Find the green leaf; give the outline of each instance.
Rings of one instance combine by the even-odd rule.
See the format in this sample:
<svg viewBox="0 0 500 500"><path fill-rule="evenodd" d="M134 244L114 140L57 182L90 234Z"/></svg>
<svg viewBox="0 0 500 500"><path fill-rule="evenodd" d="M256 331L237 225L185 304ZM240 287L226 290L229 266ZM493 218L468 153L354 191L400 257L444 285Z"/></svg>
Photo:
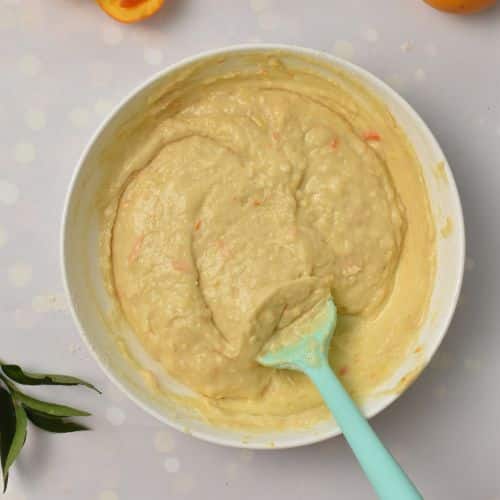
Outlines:
<svg viewBox="0 0 500 500"><path fill-rule="evenodd" d="M13 400L9 392L2 387L0 387L0 449L1 465L2 471L5 469L6 461L13 439L15 432L15 412ZM8 481L8 476L3 475L3 492L6 489Z"/></svg>
<svg viewBox="0 0 500 500"><path fill-rule="evenodd" d="M99 392L93 385L75 377L49 374L47 375L24 372L20 366L4 364L0 361L0 461L3 478L3 492L7 489L10 468L16 460L24 445L26 439L28 419L35 425L46 431L60 433L88 430L87 427L76 422L65 420L66 417L81 416L87 416L91 413L67 406L38 400L18 390L18 386L14 382L27 385L83 385Z"/></svg>
<svg viewBox="0 0 500 500"><path fill-rule="evenodd" d="M60 385L69 386L82 385L94 390L99 393L102 393L95 386L79 378L65 375L53 374L42 374L26 372L18 365L6 364L2 366L3 372L11 379L18 383L26 385Z"/></svg>
<svg viewBox="0 0 500 500"><path fill-rule="evenodd" d="M27 415L22 405L15 401L16 429L6 461L3 472L3 477L8 478L9 469L18 457L26 441L27 429ZM4 492L5 492L7 485L5 482L4 487Z"/></svg>
<svg viewBox="0 0 500 500"><path fill-rule="evenodd" d="M46 431L56 433L66 433L80 431L91 430L87 427L74 421L67 421L60 417L51 417L33 410L27 409L26 411L29 420L36 426Z"/></svg>
<svg viewBox="0 0 500 500"><path fill-rule="evenodd" d="M90 413L78 409L63 405L42 401L31 397L17 390L14 393L16 399L28 408L39 412L47 416L60 417L85 416L91 415Z"/></svg>
<svg viewBox="0 0 500 500"><path fill-rule="evenodd" d="M1 416L0 420L1 440L1 457L3 480L4 485L3 490L5 493L7 487L10 468L17 458L26 440L27 426L27 416L23 407L19 402L14 395L9 394L5 389L0 388L0 402Z"/></svg>

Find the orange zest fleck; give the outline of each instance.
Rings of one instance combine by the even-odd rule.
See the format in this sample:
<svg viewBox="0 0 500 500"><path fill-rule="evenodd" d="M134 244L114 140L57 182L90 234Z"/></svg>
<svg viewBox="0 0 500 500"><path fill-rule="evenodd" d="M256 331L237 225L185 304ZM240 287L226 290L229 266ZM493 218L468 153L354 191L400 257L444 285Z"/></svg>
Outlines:
<svg viewBox="0 0 500 500"><path fill-rule="evenodd" d="M280 140L280 134L277 132L273 132L272 135L273 140L278 141Z"/></svg>
<svg viewBox="0 0 500 500"><path fill-rule="evenodd" d="M368 131L363 134L363 136L364 140L369 141L380 141L381 139L381 137L377 132L373 131Z"/></svg>
<svg viewBox="0 0 500 500"><path fill-rule="evenodd" d="M287 232L287 236L292 239L295 239L299 235L299 231L297 226L292 226Z"/></svg>
<svg viewBox="0 0 500 500"><path fill-rule="evenodd" d="M332 150L336 150L339 145L339 140L337 138L333 138L331 142L330 141L330 146Z"/></svg>
<svg viewBox="0 0 500 500"><path fill-rule="evenodd" d="M198 220L195 224L194 229L195 227L196 232L197 231L201 228L201 224L202 224L201 220Z"/></svg>
<svg viewBox="0 0 500 500"><path fill-rule="evenodd" d="M223 239L219 239L215 242L218 249L224 258L227 259L231 257L231 251L226 245L224 240Z"/></svg>
<svg viewBox="0 0 500 500"><path fill-rule="evenodd" d="M171 259L171 264L173 269L180 272L185 273L191 273L192 269L191 265L189 261L184 259Z"/></svg>
<svg viewBox="0 0 500 500"><path fill-rule="evenodd" d="M344 376L348 371L348 367L346 366L344 366L340 368L339 373L340 376Z"/></svg>
<svg viewBox="0 0 500 500"><path fill-rule="evenodd" d="M135 241L131 251L128 257L128 263L131 264L136 260L139 256L144 239L144 235L140 235Z"/></svg>
<svg viewBox="0 0 500 500"><path fill-rule="evenodd" d="M254 206L258 206L262 205L262 202L259 200L254 200L253 204Z"/></svg>

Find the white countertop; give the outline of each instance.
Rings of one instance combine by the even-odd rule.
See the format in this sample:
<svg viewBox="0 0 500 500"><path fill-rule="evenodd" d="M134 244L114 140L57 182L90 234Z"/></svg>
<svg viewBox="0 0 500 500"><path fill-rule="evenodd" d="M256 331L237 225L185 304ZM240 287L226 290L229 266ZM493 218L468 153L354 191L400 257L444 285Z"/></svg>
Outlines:
<svg viewBox="0 0 500 500"><path fill-rule="evenodd" d="M312 446L286 451L248 452L211 445L169 429L148 415L114 389L84 347L67 309L61 283L59 241L61 208L69 180L81 151L107 111L135 86L166 65L203 50L231 44L256 41L289 43L330 51L349 58L391 83L418 111L436 135L448 157L462 197L468 240L466 277L458 312L436 359L398 402L372 421L377 431L420 487L426 499L500 500L500 260L500 68L500 8L469 18L440 14L418 0L315 0L179 0L156 17L140 25L121 25L106 16L91 0L0 0L0 357L28 368L65 372L86 377L104 390L103 397L79 388L33 391L92 410L92 432L53 436L30 428L25 450L13 470L6 500L238 499L364 499L375 498L342 437Z"/></svg>

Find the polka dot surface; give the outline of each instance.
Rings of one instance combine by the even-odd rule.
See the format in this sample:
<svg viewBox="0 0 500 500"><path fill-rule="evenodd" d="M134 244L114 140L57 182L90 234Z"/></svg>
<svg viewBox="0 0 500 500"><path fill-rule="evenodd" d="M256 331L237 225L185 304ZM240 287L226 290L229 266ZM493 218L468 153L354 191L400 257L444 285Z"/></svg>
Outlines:
<svg viewBox="0 0 500 500"><path fill-rule="evenodd" d="M32 308L35 312L44 313L52 311L64 311L68 309L68 305L66 296L62 293L56 293L58 294L38 295L32 298Z"/></svg>
<svg viewBox="0 0 500 500"><path fill-rule="evenodd" d="M11 285L17 288L21 288L25 286L30 282L32 275L32 269L30 265L22 263L16 263L8 268L8 279Z"/></svg>
<svg viewBox="0 0 500 500"><path fill-rule="evenodd" d="M123 38L123 32L121 27L111 22L111 19L110 22L106 24L102 27L102 38L105 44L112 46L118 45L122 42Z"/></svg>
<svg viewBox="0 0 500 500"><path fill-rule="evenodd" d="M125 397L121 390L118 389L113 383L109 382L107 385L105 393L108 398L115 404L123 402L125 399ZM75 346L75 348L81 349L81 346L77 345L79 346Z"/></svg>
<svg viewBox="0 0 500 500"><path fill-rule="evenodd" d="M2 497L2 500L27 500L27 497L23 494L19 492L13 491L8 490Z"/></svg>
<svg viewBox="0 0 500 500"><path fill-rule="evenodd" d="M248 43L262 43L262 37L258 36L251 36L245 41Z"/></svg>
<svg viewBox="0 0 500 500"><path fill-rule="evenodd" d="M241 462L246 463L250 463L253 459L255 454L252 450L244 449L239 454L239 458Z"/></svg>
<svg viewBox="0 0 500 500"><path fill-rule="evenodd" d="M178 459L174 457L167 457L163 462L165 470L170 473L176 473L179 471L180 467L180 463Z"/></svg>
<svg viewBox="0 0 500 500"><path fill-rule="evenodd" d="M148 48L144 49L144 59L148 64L156 66L161 64L163 60L163 54L161 50L154 48Z"/></svg>
<svg viewBox="0 0 500 500"><path fill-rule="evenodd" d="M271 1L269 0L250 0L250 6L253 11L257 12L261 12L271 7Z"/></svg>
<svg viewBox="0 0 500 500"><path fill-rule="evenodd" d="M98 99L95 103L93 108L95 113L101 116L104 116L108 114L113 108L113 104L111 101L104 99Z"/></svg>
<svg viewBox="0 0 500 500"><path fill-rule="evenodd" d="M280 17L276 14L272 12L268 11L263 11L259 16L258 22L261 29L265 30L269 30L269 31L274 29L278 27L280 21Z"/></svg>
<svg viewBox="0 0 500 500"><path fill-rule="evenodd" d="M400 46L401 51L406 52L408 52L413 49L413 43L408 41L404 41Z"/></svg>
<svg viewBox="0 0 500 500"><path fill-rule="evenodd" d="M447 370L451 367L453 363L453 359L450 353L445 351L443 352L438 352L433 358L431 362L431 366L438 369L443 370Z"/></svg>
<svg viewBox="0 0 500 500"><path fill-rule="evenodd" d="M6 230L4 227L0 226L0 248L4 247L8 241L8 235Z"/></svg>
<svg viewBox="0 0 500 500"><path fill-rule="evenodd" d="M22 164L30 164L35 160L36 156L36 150L34 145L30 143L26 142L18 142L14 147L14 159L17 163Z"/></svg>
<svg viewBox="0 0 500 500"><path fill-rule="evenodd" d="M460 307L466 305L468 301L466 295L462 292L459 296L457 304Z"/></svg>
<svg viewBox="0 0 500 500"><path fill-rule="evenodd" d="M379 34L378 32L375 28L369 27L362 29L361 35L364 40L368 42L373 43L377 42L379 39Z"/></svg>
<svg viewBox="0 0 500 500"><path fill-rule="evenodd" d="M235 463L231 463L226 465L224 473L226 479L229 480L234 480L238 477L240 470L240 466Z"/></svg>
<svg viewBox="0 0 500 500"><path fill-rule="evenodd" d="M26 31L30 30L34 31L43 29L47 24L47 9L45 9L42 2L32 0L30 3L30 10L22 9L20 13L19 19L19 23L22 30Z"/></svg>
<svg viewBox="0 0 500 500"><path fill-rule="evenodd" d="M467 257L465 263L465 268L467 271L471 271L474 270L475 266L475 260L470 257Z"/></svg>
<svg viewBox="0 0 500 500"><path fill-rule="evenodd" d="M111 407L106 410L106 418L111 425L116 426L120 426L125 422L126 418L126 416L124 412L121 408L115 407Z"/></svg>
<svg viewBox="0 0 500 500"><path fill-rule="evenodd" d="M32 328L37 322L38 315L32 310L27 310L19 308L14 311L14 324L16 329L24 330Z"/></svg>
<svg viewBox="0 0 500 500"><path fill-rule="evenodd" d="M0 30L3 29L8 29L14 27L16 23L16 18L15 13L9 10L5 10L0 17Z"/></svg>
<svg viewBox="0 0 500 500"><path fill-rule="evenodd" d="M482 365L480 360L476 359L465 358L464 362L464 366L467 372L476 373L480 371Z"/></svg>
<svg viewBox="0 0 500 500"><path fill-rule="evenodd" d="M45 114L42 110L36 109L28 109L25 114L25 120L27 125L31 130L36 131L42 130L46 124L46 119Z"/></svg>
<svg viewBox="0 0 500 500"><path fill-rule="evenodd" d="M40 60L37 56L33 55L24 55L19 61L18 65L19 69L23 75L30 77L35 77L40 73L42 68L42 64Z"/></svg>
<svg viewBox="0 0 500 500"><path fill-rule="evenodd" d="M6 205L12 205L16 203L19 197L19 191L18 187L14 184L8 181L0 179L0 202Z"/></svg>
<svg viewBox="0 0 500 500"><path fill-rule="evenodd" d="M170 432L163 430L155 434L153 442L155 450L161 453L169 453L175 449L175 445L174 441Z"/></svg>
<svg viewBox="0 0 500 500"><path fill-rule="evenodd" d="M194 489L195 485L195 479L190 475L181 473L176 475L175 479L173 480L172 487L174 493L180 495L186 495L190 493Z"/></svg>
<svg viewBox="0 0 500 500"><path fill-rule="evenodd" d="M387 79L387 83L397 90L403 90L407 81L406 77L400 74L394 73L396 74L391 74Z"/></svg>
<svg viewBox="0 0 500 500"><path fill-rule="evenodd" d="M433 397L437 400L440 401L444 399L447 393L447 389L445 385L444 384L440 384L433 388L432 393Z"/></svg>
<svg viewBox="0 0 500 500"><path fill-rule="evenodd" d="M89 113L85 108L81 107L74 107L69 113L69 119L72 125L76 128L84 128L88 125L90 120Z"/></svg>
<svg viewBox="0 0 500 500"><path fill-rule="evenodd" d="M109 63L102 61L94 61L89 64L88 69L90 77L90 81L93 86L98 87L106 86L111 82L112 78L112 67Z"/></svg>
<svg viewBox="0 0 500 500"><path fill-rule="evenodd" d="M433 57L437 56L437 49L435 45L431 43L426 46L426 52L429 56Z"/></svg>
<svg viewBox="0 0 500 500"><path fill-rule="evenodd" d="M98 500L118 500L118 495L115 491L111 490L104 490L98 494Z"/></svg>
<svg viewBox="0 0 500 500"><path fill-rule="evenodd" d="M354 57L355 51L353 44L345 40L337 40L334 45L333 49L333 53L337 56L345 59L350 60Z"/></svg>
<svg viewBox="0 0 500 500"><path fill-rule="evenodd" d="M418 68L415 72L415 78L418 82L422 82L426 80L426 75L425 71L421 68Z"/></svg>

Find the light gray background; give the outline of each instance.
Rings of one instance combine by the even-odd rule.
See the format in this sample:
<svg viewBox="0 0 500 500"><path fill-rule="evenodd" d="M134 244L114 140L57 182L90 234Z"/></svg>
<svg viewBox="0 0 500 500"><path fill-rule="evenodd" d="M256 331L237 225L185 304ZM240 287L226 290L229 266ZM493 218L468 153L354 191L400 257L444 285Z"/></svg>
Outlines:
<svg viewBox="0 0 500 500"><path fill-rule="evenodd" d="M372 421L376 429L429 499L500 500L500 367L500 241L498 218L500 211L500 8L467 19L439 13L417 0L179 0L156 17L140 25L120 25L102 13L92 0L0 0L0 356L33 369L61 371L84 376L105 390L102 397L80 388L37 392L92 410L93 432L62 436L47 435L30 428L26 449L13 471L7 500L56 499L96 500L153 499L366 499L375 498L342 437L318 445L281 452L246 452L209 445L171 430L137 408L113 388L83 346L67 309L60 278L59 232L63 200L76 161L95 128L114 104L141 82L166 65L203 50L236 43L257 41L290 43L334 52L349 58L391 83L419 111L436 135L450 161L463 200L468 238L467 268L461 301L452 325L435 361L398 402Z"/></svg>

